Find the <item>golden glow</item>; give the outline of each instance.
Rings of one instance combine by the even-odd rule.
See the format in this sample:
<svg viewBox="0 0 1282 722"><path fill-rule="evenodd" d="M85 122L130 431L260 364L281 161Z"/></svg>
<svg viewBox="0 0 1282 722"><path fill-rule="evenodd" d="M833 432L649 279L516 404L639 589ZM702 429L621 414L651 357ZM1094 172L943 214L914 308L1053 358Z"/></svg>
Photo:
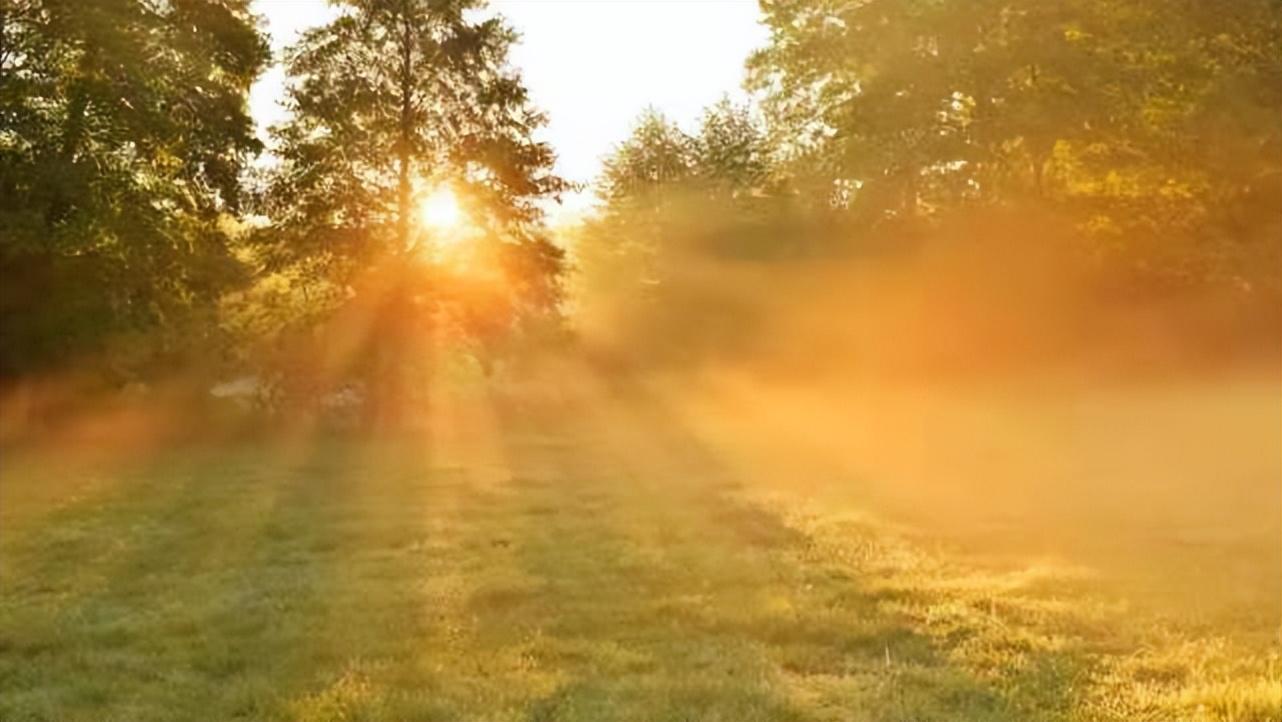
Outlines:
<svg viewBox="0 0 1282 722"><path fill-rule="evenodd" d="M465 220L465 215L454 192L448 186L442 186L424 198L420 205L420 212L421 220L427 227L438 230L447 230L459 227Z"/></svg>

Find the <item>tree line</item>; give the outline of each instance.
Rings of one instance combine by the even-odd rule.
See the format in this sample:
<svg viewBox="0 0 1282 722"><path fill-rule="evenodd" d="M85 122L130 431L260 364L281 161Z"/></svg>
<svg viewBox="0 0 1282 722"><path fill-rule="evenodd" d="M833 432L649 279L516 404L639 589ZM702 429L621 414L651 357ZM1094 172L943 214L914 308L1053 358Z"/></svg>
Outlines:
<svg viewBox="0 0 1282 722"><path fill-rule="evenodd" d="M247 109L248 89L271 61L266 37L247 0L6 0L0 7L0 374L6 381L87 364L112 383L188 368L259 364L263 373L313 391L352 376L387 380L426 350L403 345L449 328L486 357L517 337L553 333L562 327L568 279L642 308L656 298L683 298L692 257L746 259L763 264L832 257L938 234L962 214L1033 211L1070 231L1085 256L1147 288L1225 287L1257 303L1278 299L1282 247L1282 5L1274 0L971 0L761 0L770 41L746 63L753 106L718 103L690 133L654 112L647 113L607 161L597 185L600 209L576 234L572 259L545 226L545 205L572 187L553 172L554 150L533 136L545 122L507 56L517 34L500 19L477 13L479 0L347 0L330 23L306 32L286 54L289 120L271 131L270 164L252 165L264 148ZM415 220L420 194L442 183L454 188L476 226L485 273L459 274L434 259L432 233ZM342 346L345 360L317 371L314 358Z"/></svg>
<svg viewBox="0 0 1282 722"><path fill-rule="evenodd" d="M1282 300L1282 4L1271 0L1211 2L1187 0L977 0L969 3L934 0L762 0L760 7L771 39L746 62L751 105L717 104L688 132L657 112L647 112L608 161L598 187L602 211L579 231L586 290L620 317L670 329L689 323L691 306L719 303L707 274L691 276L691 264L718 261L713 276L763 260L776 265L792 259L842 261L861 254L905 253L958 242L981 218L1022 220L1020 244L1029 247L1059 245L1055 252L1076 257L1109 293L1134 296L1212 293L1232 296L1245 314L1259 315ZM743 321L734 303L709 323L693 325L696 345ZM1001 268L992 268L988 280L1000 284Z"/></svg>
<svg viewBox="0 0 1282 722"><path fill-rule="evenodd" d="M267 40L248 0L6 0L0 8L0 294L0 375L7 380L86 366L114 384L186 369L256 364L259 372L297 388L343 382L347 376L397 377L388 369L411 358L403 343L413 328L438 323L442 316L484 343L558 313L565 254L548 238L541 201L570 187L552 172L553 152L532 136L545 122L506 56L516 35L500 18L478 15L476 0L355 0L339 3L334 21L308 31L284 54L289 120L270 130L269 149L257 139L247 105L249 88L271 61ZM467 206L489 273L461 278L433 260L431 233L416 220L420 197L433 185L450 185ZM340 342L347 344L341 363L301 363ZM252 161L267 149L272 159L261 168Z"/></svg>

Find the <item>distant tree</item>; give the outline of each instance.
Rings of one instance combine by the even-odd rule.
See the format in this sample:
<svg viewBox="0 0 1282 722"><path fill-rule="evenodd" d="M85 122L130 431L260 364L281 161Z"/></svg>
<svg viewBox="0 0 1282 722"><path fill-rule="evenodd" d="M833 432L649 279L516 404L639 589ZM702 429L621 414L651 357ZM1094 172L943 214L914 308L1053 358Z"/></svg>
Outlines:
<svg viewBox="0 0 1282 722"><path fill-rule="evenodd" d="M245 0L176 0L164 4L134 0L5 0L0 6L0 376L42 371L108 348L111 341L128 335L133 359L114 364L120 373L133 373L176 351L191 348L214 327L194 320L210 318L219 293L245 275L230 251L224 220L238 210L241 197L238 178L245 159L260 149L246 105L248 89L268 60L268 49Z"/></svg>
<svg viewBox="0 0 1282 722"><path fill-rule="evenodd" d="M541 201L567 190L567 183L552 173L553 151L531 135L546 119L529 105L526 89L506 58L515 34L498 18L474 19L472 12L482 5L475 0L354 0L338 3L340 16L328 24L309 31L286 53L291 119L274 131L280 164L273 175L263 208L272 225L262 233L269 269L303 268L341 289L350 289L353 303L373 304L367 354L374 366L370 380L390 381L408 354L397 346L412 334L404 324L427 322L445 306L466 326L492 337L494 325L509 326L522 318L555 313L559 301L563 254L543 233ZM468 279L450 279L446 270L431 265L432 236L417 220L421 195L440 183L453 187L474 221L482 226L502 283L481 294ZM375 394L386 396L401 393L392 387Z"/></svg>
<svg viewBox="0 0 1282 722"><path fill-rule="evenodd" d="M773 40L749 61L750 86L762 94L776 144L817 204L827 203L834 187L847 193L850 211L866 226L975 205L1055 208L1075 219L1107 249L1130 248L1133 263L1202 279L1240 273L1269 249L1263 229L1277 229L1282 198L1277 177L1282 148L1282 6L1272 0L1209 3L1184 0L976 0L962 4L916 0L763 0L762 9Z"/></svg>
<svg viewBox="0 0 1282 722"><path fill-rule="evenodd" d="M694 140L696 173L703 182L706 192L717 197L743 199L762 195L772 184L772 153L762 123L755 119L749 106L735 104L726 98L704 110L698 133Z"/></svg>
<svg viewBox="0 0 1282 722"><path fill-rule="evenodd" d="M601 310L607 318L593 321L608 324L640 323L624 332L643 340L684 338L678 345L692 351L695 346L715 344L719 334L742 322L722 308L715 292L694 269L713 261L752 260L794 251L795 236L780 232L776 224L788 219L789 198L774 173L772 152L762 125L748 107L723 100L706 109L694 134L689 134L653 108L638 117L632 132L606 160L597 186L600 203L597 213L580 227L576 245L582 293L589 315Z"/></svg>
<svg viewBox="0 0 1282 722"><path fill-rule="evenodd" d="M617 146L605 161L597 191L607 215L645 208L657 204L656 208L679 194L697 194L707 199L741 197L763 192L771 182L771 153L762 125L754 119L749 107L724 99L704 110L696 134L688 134L657 110L649 108L640 115L630 136Z"/></svg>
<svg viewBox="0 0 1282 722"><path fill-rule="evenodd" d="M1018 187L1021 192L1043 193L1046 168L1055 142L1074 139L1107 121L1118 99L1101 87L1102 49L1121 28L1101 34L1096 0L1056 0L1050 3L985 0L965 4L893 0L852 3L771 0L763 4L768 24L777 31L774 41L750 60L750 84L766 94L766 110L785 147L802 163L835 180L857 181L863 201L891 214L912 213L936 203L965 198L994 197Z"/></svg>
<svg viewBox="0 0 1282 722"><path fill-rule="evenodd" d="M725 98L704 110L695 133L689 134L654 109L647 110L638 118L631 134L607 157L597 187L601 203L598 217L588 224L588 237L599 239L588 244L597 261L617 255L616 264L632 266L653 280L663 256L674 256L666 262L681 263L687 251L712 252L727 256L754 256L790 248L791 239L784 234L766 234L764 230L789 214L790 192L776 171L774 152L762 123L747 104L737 104Z"/></svg>
<svg viewBox="0 0 1282 722"><path fill-rule="evenodd" d="M643 112L635 124L631 135L615 148L612 154L605 159L602 173L598 183L598 194L603 202L606 214L661 210L677 190L696 176L697 142L655 108Z"/></svg>

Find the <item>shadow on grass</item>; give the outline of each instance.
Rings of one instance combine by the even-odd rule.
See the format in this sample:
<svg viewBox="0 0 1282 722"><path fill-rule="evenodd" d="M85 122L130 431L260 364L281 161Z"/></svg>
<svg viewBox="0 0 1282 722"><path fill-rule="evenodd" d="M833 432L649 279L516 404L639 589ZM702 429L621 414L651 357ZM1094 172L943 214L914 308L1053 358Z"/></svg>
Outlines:
<svg viewBox="0 0 1282 722"><path fill-rule="evenodd" d="M3 545L6 592L0 603L0 718L7 720L197 719L384 720L871 720L1047 720L1120 717L1082 706L1096 669L1093 649L1059 612L959 567L951 567L864 524L798 517L788 508L751 499L728 466L656 398L634 388L615 388L550 414L496 400L495 457L480 470L438 467L419 439L381 442L316 439L293 455L265 446L153 461L105 502L63 508Z"/></svg>
<svg viewBox="0 0 1282 722"><path fill-rule="evenodd" d="M511 484L508 503L513 517L524 520L509 562L516 567L509 589L474 595L469 608L496 639L521 623L537 618L534 655L559 681L552 692L526 705L527 720L684 719L1050 720L1072 718L1092 669L1089 651L1050 639L1054 632L1005 629L987 613L970 608L943 629L931 621L960 602L951 596L911 589L919 580L898 569L903 586L892 594L864 568L818 548L815 539L771 508L743 500L728 469L658 400L634 388L611 389L622 397L599 399L582 409L581 428L554 432L576 444L511 445L515 465L546 469L547 478ZM537 436L538 421L508 410L506 440Z"/></svg>
<svg viewBox="0 0 1282 722"><path fill-rule="evenodd" d="M6 551L24 581L9 588L4 602L3 718L12 720L259 718L274 716L283 692L306 681L315 651L315 640L336 580L330 555L336 544L333 499L348 472L342 451L324 450L319 441L296 459L281 459L278 450L251 446L189 456L160 455L137 473L145 477L129 487L128 494L91 507L74 507L55 514Z"/></svg>

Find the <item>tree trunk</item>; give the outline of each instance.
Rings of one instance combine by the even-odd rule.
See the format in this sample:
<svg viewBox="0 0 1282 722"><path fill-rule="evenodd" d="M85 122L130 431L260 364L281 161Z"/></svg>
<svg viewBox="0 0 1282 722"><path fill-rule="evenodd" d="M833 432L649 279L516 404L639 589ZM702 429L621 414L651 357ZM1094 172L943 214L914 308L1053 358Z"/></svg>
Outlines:
<svg viewBox="0 0 1282 722"><path fill-rule="evenodd" d="M412 213L411 153L413 94L412 29L407 15L402 17L401 64L399 81L400 89L400 112L399 133L397 152L399 178L398 183L397 254L404 253L410 248L411 232L410 214Z"/></svg>
<svg viewBox="0 0 1282 722"><path fill-rule="evenodd" d="M411 312L401 257L410 250L412 238L413 189L412 175L414 118L413 113L414 64L413 59L414 30L408 9L403 7L401 16L400 65L397 81L400 101L398 137L395 146L398 173L396 235L395 247L372 290L377 296L373 367L369 387L370 418L377 431L393 431L401 425L401 412L406 401L404 397L406 315Z"/></svg>

